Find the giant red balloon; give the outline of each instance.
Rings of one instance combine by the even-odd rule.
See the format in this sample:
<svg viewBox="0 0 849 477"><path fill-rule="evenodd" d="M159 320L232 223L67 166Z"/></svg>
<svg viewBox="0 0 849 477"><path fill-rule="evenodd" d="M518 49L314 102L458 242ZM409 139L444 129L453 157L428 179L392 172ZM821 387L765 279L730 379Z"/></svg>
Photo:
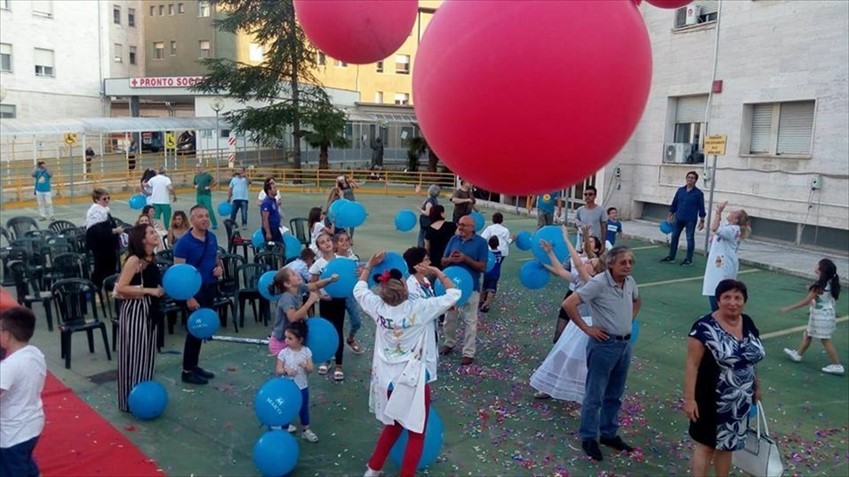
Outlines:
<svg viewBox="0 0 849 477"><path fill-rule="evenodd" d="M642 115L648 96L652 71L650 41L640 12L632 0L582 1L446 1L435 14L422 39L413 70L413 90L416 115L429 145L456 174L487 190L518 195L546 193L577 182L598 170L624 146Z"/></svg>
<svg viewBox="0 0 849 477"><path fill-rule="evenodd" d="M7 292L2 288L0 288L0 312L4 311L7 309L15 307L20 306L15 298Z"/></svg>
<svg viewBox="0 0 849 477"><path fill-rule="evenodd" d="M693 2L690 0L646 0L646 2L656 7L666 9L676 9L687 5Z"/></svg>
<svg viewBox="0 0 849 477"><path fill-rule="evenodd" d="M317 47L333 58L355 64L367 64L383 60L397 50L409 36L416 18L418 6L417 0L294 0L296 17L309 40Z"/></svg>

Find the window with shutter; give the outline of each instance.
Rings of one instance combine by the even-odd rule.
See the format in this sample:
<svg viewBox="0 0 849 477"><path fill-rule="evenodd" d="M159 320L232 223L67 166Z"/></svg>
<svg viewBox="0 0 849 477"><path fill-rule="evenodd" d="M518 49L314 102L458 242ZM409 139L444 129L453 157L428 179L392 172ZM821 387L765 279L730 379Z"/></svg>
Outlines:
<svg viewBox="0 0 849 477"><path fill-rule="evenodd" d="M780 155L810 155L813 129L815 101L781 102L777 147L776 152Z"/></svg>
<svg viewBox="0 0 849 477"><path fill-rule="evenodd" d="M676 123L700 123L704 122L708 96L706 95L700 95L696 96L685 96L677 98Z"/></svg>
<svg viewBox="0 0 849 477"><path fill-rule="evenodd" d="M753 106L750 153L756 154L759 153L769 153L771 144L773 115L774 106L771 102L767 104L757 104Z"/></svg>

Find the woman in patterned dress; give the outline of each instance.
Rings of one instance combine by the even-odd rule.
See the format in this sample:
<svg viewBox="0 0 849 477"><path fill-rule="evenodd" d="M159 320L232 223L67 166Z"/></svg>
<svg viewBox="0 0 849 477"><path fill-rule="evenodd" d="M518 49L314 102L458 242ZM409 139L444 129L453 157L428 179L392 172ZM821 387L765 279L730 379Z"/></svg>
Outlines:
<svg viewBox="0 0 849 477"><path fill-rule="evenodd" d="M715 294L719 309L702 317L694 323L689 334L684 386L684 413L690 421L689 432L694 441L691 465L694 477L707 476L709 468L713 465L717 477L728 476L730 470L733 452L744 447L750 407L761 398L761 387L754 365L764 358L765 352L759 337L759 332L751 318L742 312L748 297L746 285L740 281L725 279L718 284Z"/></svg>

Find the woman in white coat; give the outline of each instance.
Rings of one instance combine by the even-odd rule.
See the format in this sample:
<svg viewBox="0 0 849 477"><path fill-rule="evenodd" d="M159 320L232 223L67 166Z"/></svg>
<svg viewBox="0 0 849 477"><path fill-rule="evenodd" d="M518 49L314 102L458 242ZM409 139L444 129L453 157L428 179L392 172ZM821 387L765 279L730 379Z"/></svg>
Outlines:
<svg viewBox="0 0 849 477"><path fill-rule="evenodd" d="M722 214L728 201L718 204L710 228L713 235L711 239L710 248L707 260L703 284L703 295L708 297L712 311L718 311L718 305L715 295L716 287L723 279L736 279L739 268L739 262L737 253L740 243L750 234L749 215L742 209L729 212L726 221L722 221Z"/></svg>
<svg viewBox="0 0 849 477"><path fill-rule="evenodd" d="M392 269L374 277L380 287L376 294L368 288L367 280L372 269L383 261L384 252L380 252L371 257L360 273L359 280L354 289L354 295L364 312L375 320L376 332L369 398L369 408L381 422L385 424L369 462L365 476L378 476L393 445L404 429L408 429L409 439L405 450L400 476L414 476L423 449L425 428L430 400L430 382L436 381L436 362L425 359L435 347L435 320L459 300L461 293L439 269L422 263L416 266L416 271L439 278L446 290L445 295L431 298L410 298L406 284L400 271Z"/></svg>

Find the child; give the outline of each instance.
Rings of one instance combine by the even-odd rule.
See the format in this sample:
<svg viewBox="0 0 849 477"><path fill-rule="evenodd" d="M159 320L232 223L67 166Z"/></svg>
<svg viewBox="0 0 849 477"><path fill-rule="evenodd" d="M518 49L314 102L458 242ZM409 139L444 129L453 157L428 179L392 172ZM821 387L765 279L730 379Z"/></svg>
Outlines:
<svg viewBox="0 0 849 477"><path fill-rule="evenodd" d="M316 242L318 237L327 229L332 236L333 232L334 232L332 224L329 227L325 225L326 215L320 207L312 207L308 214L308 228L310 232L310 244L309 246L317 255L318 249Z"/></svg>
<svg viewBox="0 0 849 477"><path fill-rule="evenodd" d="M309 395L307 375L313 371L312 351L304 345L309 330L304 320L290 322L285 331L285 339L286 347L280 351L277 356L276 375L291 377L300 390L302 397L302 402L299 414L302 430L301 437L311 443L315 443L319 440L317 436L309 427Z"/></svg>
<svg viewBox="0 0 849 477"><path fill-rule="evenodd" d="M606 210L608 217L606 234L605 249L607 250L611 249L615 244L617 239L617 235L622 236L622 226L618 214L618 209L614 207L610 207Z"/></svg>
<svg viewBox="0 0 849 477"><path fill-rule="evenodd" d="M308 247L301 250L300 257L285 265L284 268L292 270L300 274L304 282L309 282L311 277L309 272L309 268L315 261L316 256L314 251Z"/></svg>
<svg viewBox="0 0 849 477"><path fill-rule="evenodd" d="M495 264L492 269L485 273L483 281L483 293L481 297L481 302L480 311L483 313L488 313L492 302L497 291L497 285L500 278L501 266L504 259L499 246L500 242L498 236L493 235L488 240L488 244L492 253L495 255ZM497 213L494 215L501 215Z"/></svg>
<svg viewBox="0 0 849 477"><path fill-rule="evenodd" d="M493 224L488 226L482 231L481 235L485 240L489 240L493 236L497 237L499 241L498 249L503 257L506 258L509 254L509 245L513 242L514 238L506 227L502 225L503 221L503 215L499 212L495 212L492 217Z"/></svg>
<svg viewBox="0 0 849 477"><path fill-rule="evenodd" d="M834 302L838 298L840 290L840 284L835 264L830 259L821 259L815 270L818 280L808 288L809 292L805 298L797 303L778 309L782 313L809 305L810 311L807 329L797 350L784 348L784 352L795 362L800 362L811 343L812 338L819 338L832 363L820 370L824 373L842 375L845 370L831 341L831 336L835 329L836 325Z"/></svg>
<svg viewBox="0 0 849 477"><path fill-rule="evenodd" d="M345 298L332 298L326 292L322 292L320 297L319 308L320 315L332 323L340 338L335 357L336 365L333 375L334 381L343 381L345 377L342 367L343 363L344 344L341 339L343 332L346 302ZM317 258L309 270L312 282L318 281L321 274L328 263L336 257L332 237L327 229L316 238L316 244L319 251ZM328 373L330 365L329 361L318 366L318 375L324 375Z"/></svg>
<svg viewBox="0 0 849 477"><path fill-rule="evenodd" d="M288 324L306 319L310 309L319 299L317 291L339 278L334 274L330 278L305 284L300 274L290 269L282 268L275 275L269 291L272 295L282 293L277 302L277 310L272 332L269 338L269 352L271 356L277 356L286 346L284 331ZM305 301L301 298L308 292L308 296Z"/></svg>
<svg viewBox="0 0 849 477"><path fill-rule="evenodd" d="M353 353L358 355L363 353L363 349L356 343L355 335L361 327L362 322L360 308L352 294L345 299L345 307L350 320L349 334L345 342L347 346ZM336 252L336 257L350 259L358 262L359 258L353 251L351 247L351 239L347 232L343 230L334 237Z"/></svg>
<svg viewBox="0 0 849 477"><path fill-rule="evenodd" d="M39 437L44 427L45 419L41 397L46 375L46 365L44 356L38 348L29 344L35 330L35 316L30 310L20 307L13 307L0 313L0 346L5 352L5 358L0 363L0 426L0 475L6 476L35 477L39 476L40 472L33 458L33 452Z"/></svg>

